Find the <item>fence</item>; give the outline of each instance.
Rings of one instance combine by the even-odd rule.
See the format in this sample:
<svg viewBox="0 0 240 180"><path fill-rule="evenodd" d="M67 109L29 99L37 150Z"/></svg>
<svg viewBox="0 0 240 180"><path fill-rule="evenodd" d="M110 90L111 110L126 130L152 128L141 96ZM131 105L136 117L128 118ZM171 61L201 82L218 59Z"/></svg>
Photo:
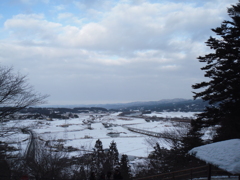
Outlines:
<svg viewBox="0 0 240 180"><path fill-rule="evenodd" d="M134 178L134 180L191 180L195 178L204 177L208 177L206 178L211 179L211 175L225 175L229 176L230 174L215 167L211 167L210 165L206 165L204 166L196 167L194 168L177 171L172 172L168 173L164 173L150 176L146 177Z"/></svg>

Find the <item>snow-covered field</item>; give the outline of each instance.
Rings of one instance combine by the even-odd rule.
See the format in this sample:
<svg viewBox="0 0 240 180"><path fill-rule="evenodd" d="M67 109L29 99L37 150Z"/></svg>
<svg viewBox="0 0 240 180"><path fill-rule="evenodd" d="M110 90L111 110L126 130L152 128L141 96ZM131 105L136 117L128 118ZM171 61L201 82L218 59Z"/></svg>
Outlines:
<svg viewBox="0 0 240 180"><path fill-rule="evenodd" d="M65 120L53 119L53 121L41 120L18 120L7 122L1 125L1 132L4 132L4 129L8 127L14 127L12 130L0 138L0 141L12 143L12 145L23 150L24 151L27 146L29 138L29 134L24 134L19 130L27 127L36 133L39 139L43 141L54 140L61 140L65 148L66 147L71 146L80 150L83 149L92 150L97 139L101 140L103 144L103 148L108 148L111 142L114 141L117 143L117 147L120 154L125 154L140 157L147 157L149 153L154 149L146 142L149 136L133 132L128 130L127 127L132 127L149 131L160 132L172 132L186 128L185 126L181 126L179 122L172 122L169 120L150 122L146 122L144 118L126 117L116 116L120 113L106 114L79 114L79 118ZM171 117L189 118L194 116L192 112L187 113L181 112L170 112L156 113L148 114L145 116ZM157 139L162 147L170 148L170 144L163 139ZM119 133L119 137L111 137L106 134L110 132ZM112 124L112 127L105 128L102 123L108 123ZM82 122L92 121L91 126ZM76 151L71 153L74 155L78 154L80 152Z"/></svg>
<svg viewBox="0 0 240 180"><path fill-rule="evenodd" d="M173 117L180 118L193 118L196 113L197 115L197 112L153 112L150 114L145 114L145 116L152 116L150 117L154 116L166 118L175 118Z"/></svg>

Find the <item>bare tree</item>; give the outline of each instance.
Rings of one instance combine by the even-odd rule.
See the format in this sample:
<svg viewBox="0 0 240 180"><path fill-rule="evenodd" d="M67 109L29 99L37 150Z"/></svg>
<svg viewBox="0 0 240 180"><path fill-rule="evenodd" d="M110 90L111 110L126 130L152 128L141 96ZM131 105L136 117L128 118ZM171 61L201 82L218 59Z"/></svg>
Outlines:
<svg viewBox="0 0 240 180"><path fill-rule="evenodd" d="M11 160L10 165L13 177L20 177L25 174L27 174L31 177L33 177L37 180L43 179L47 180L54 179L62 180L60 179L69 179L70 176L68 170L70 169L69 164L69 158L68 160L69 155L67 152L59 151L58 151L50 145L50 147L44 146L44 143L40 141L36 141L35 150L34 148L35 152L34 158L30 156L26 158L24 155L21 155L16 159Z"/></svg>
<svg viewBox="0 0 240 180"><path fill-rule="evenodd" d="M161 144L167 144L173 148L179 145L184 137L186 137L189 131L189 126L191 126L187 123L179 123L171 122L174 129L169 130L165 130L162 132L159 133L162 134L158 137L147 137L145 140L148 145L153 148L156 146L156 143Z"/></svg>
<svg viewBox="0 0 240 180"><path fill-rule="evenodd" d="M14 72L12 67L10 67L0 66L0 120L3 121L5 117L23 109L27 107L32 106L39 104L45 103L45 99L49 96L47 95L42 95L34 91L33 87L28 84L26 75L21 75L20 73L16 73Z"/></svg>

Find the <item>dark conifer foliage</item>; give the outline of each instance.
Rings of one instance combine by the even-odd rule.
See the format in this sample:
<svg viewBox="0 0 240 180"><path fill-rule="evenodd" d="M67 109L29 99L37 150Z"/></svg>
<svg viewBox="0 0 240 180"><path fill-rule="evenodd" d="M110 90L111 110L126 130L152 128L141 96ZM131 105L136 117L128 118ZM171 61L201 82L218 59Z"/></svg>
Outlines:
<svg viewBox="0 0 240 180"><path fill-rule="evenodd" d="M105 154L104 152L102 143L100 139L98 139L95 144L94 152L93 153L92 166L91 170L92 168L92 171L96 172L96 174L98 174L103 170L103 166L105 159Z"/></svg>
<svg viewBox="0 0 240 180"><path fill-rule="evenodd" d="M118 164L119 166L119 157L118 159L119 153L117 147L117 146L116 142L112 141L109 147L109 149L108 156L110 161L110 165L112 169L113 170Z"/></svg>
<svg viewBox="0 0 240 180"><path fill-rule="evenodd" d="M150 163L150 170L151 174L157 174L161 173L168 172L169 168L169 163L166 162L166 158L168 157L169 152L170 151L164 148L160 147L159 143L155 143L157 144L154 147L154 151L149 155Z"/></svg>
<svg viewBox="0 0 240 180"><path fill-rule="evenodd" d="M118 159L119 153L118 154L117 144L113 141L112 141L109 147L109 149L105 149L104 151L102 143L100 139L98 139L95 144L94 151L92 155L92 160L91 164L90 171L95 173L96 176L99 177L104 174L107 175L112 176L113 172L119 167L119 157ZM128 160L126 160L126 161L128 165ZM124 165L123 167L125 167Z"/></svg>
<svg viewBox="0 0 240 180"><path fill-rule="evenodd" d="M127 180L131 179L131 169L129 165L129 163L128 156L124 154L123 154L121 158L120 166L120 170L122 177L122 179Z"/></svg>
<svg viewBox="0 0 240 180"><path fill-rule="evenodd" d="M211 80L192 85L193 89L204 89L200 92L194 92L194 98L201 98L205 101L209 101L209 105L204 112L199 114L193 128L198 132L202 127L206 127L216 125L221 125L214 140L222 140L234 138L240 138L240 120L239 116L240 104L240 0L237 4L228 9L228 14L231 20L226 20L222 22L221 26L211 30L218 36L216 37L210 37L206 43L213 51L213 52L206 55L198 57L199 61L207 64L201 68L205 72L205 76Z"/></svg>

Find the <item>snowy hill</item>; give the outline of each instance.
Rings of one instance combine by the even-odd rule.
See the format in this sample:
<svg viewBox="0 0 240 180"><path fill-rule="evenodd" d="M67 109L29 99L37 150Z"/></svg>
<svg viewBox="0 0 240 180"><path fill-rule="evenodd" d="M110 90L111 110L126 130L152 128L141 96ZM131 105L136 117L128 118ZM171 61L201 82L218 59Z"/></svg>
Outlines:
<svg viewBox="0 0 240 180"><path fill-rule="evenodd" d="M107 104L97 104L85 105L81 104L77 105L54 105L40 106L43 107L64 108L71 108L82 107L86 108L97 107L105 108L109 110L119 110L123 111L136 110L142 110L163 111L175 111L194 112L198 112L203 111L204 107L209 103L203 101L199 99L198 100L186 99L177 98L175 99L165 99L157 101L136 102L125 103Z"/></svg>

